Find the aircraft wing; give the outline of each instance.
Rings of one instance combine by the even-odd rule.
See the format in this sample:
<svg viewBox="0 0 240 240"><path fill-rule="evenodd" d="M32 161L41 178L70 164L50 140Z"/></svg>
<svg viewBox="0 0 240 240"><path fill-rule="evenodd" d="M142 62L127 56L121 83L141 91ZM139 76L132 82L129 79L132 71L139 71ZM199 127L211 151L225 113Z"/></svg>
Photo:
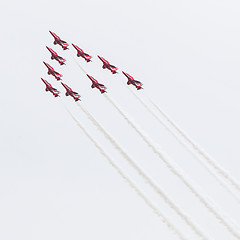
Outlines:
<svg viewBox="0 0 240 240"><path fill-rule="evenodd" d="M85 53L82 53L87 57L91 57L89 54Z"/></svg>
<svg viewBox="0 0 240 240"><path fill-rule="evenodd" d="M111 68L117 70L118 68L113 65L110 65Z"/></svg>
<svg viewBox="0 0 240 240"><path fill-rule="evenodd" d="M51 90L57 92L59 91L55 88L51 87Z"/></svg>
<svg viewBox="0 0 240 240"><path fill-rule="evenodd" d="M68 46L69 46L67 42L62 40L60 40L62 46L65 47L66 50Z"/></svg>
<svg viewBox="0 0 240 240"><path fill-rule="evenodd" d="M143 85L140 81L134 80L135 85L139 87L141 87Z"/></svg>
<svg viewBox="0 0 240 240"><path fill-rule="evenodd" d="M141 85L143 84L139 81L135 80L133 81L137 84L141 84Z"/></svg>
<svg viewBox="0 0 240 240"><path fill-rule="evenodd" d="M58 92L58 90L57 89L53 87L49 84L47 87L50 91L54 92ZM50 86L49 87L49 85L50 85Z"/></svg>
<svg viewBox="0 0 240 240"><path fill-rule="evenodd" d="M62 77L62 74L58 73L59 72L54 71L55 75L59 77Z"/></svg>
<svg viewBox="0 0 240 240"><path fill-rule="evenodd" d="M102 84L98 84L99 88L102 90L106 90L106 87Z"/></svg>

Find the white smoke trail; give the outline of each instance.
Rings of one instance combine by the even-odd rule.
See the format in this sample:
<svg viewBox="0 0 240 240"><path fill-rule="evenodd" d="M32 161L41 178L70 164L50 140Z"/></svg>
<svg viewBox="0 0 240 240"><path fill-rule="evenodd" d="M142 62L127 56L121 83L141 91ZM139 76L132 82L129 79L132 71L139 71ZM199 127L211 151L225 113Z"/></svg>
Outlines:
<svg viewBox="0 0 240 240"><path fill-rule="evenodd" d="M180 172L176 171L176 169L171 167L173 167L164 157L163 159L162 153L155 148L156 147L152 148L153 145L148 141L145 141L147 139L136 129L138 128L134 128L134 124L132 124L129 121L121 111L119 111L120 109L113 103L112 99L108 98L106 94L103 95L111 102L124 117L128 122L139 134L143 139L161 159L162 159L170 170L176 175L180 178L196 197L198 197L204 205L208 208L210 212L212 212L215 216L228 230L231 233L240 240L240 236L238 232L233 229L232 226L225 221L223 216L222 216L200 195L198 193L186 180ZM80 68L85 74L86 72L74 59L74 60L75 62Z"/></svg>
<svg viewBox="0 0 240 240"><path fill-rule="evenodd" d="M196 151L203 157L204 157L211 166L223 177L227 180L240 192L240 185L239 181L235 179L221 166L210 156L199 146L182 130L177 125L173 120L171 120L169 116L164 112L149 98L149 100L156 108L160 113L161 115L165 117L165 118L178 132L187 142L191 144L191 145L194 149Z"/></svg>
<svg viewBox="0 0 240 240"><path fill-rule="evenodd" d="M183 240L187 240L187 238L180 233L180 232L170 221L164 214L160 212L158 208L152 203L136 185L131 181L129 177L126 176L123 172L113 161L109 156L103 149L89 133L71 113L66 107L64 104L65 109L78 126L91 141L94 145L99 151L108 161L109 163L118 173L135 191L144 201L154 212L157 216L161 217L163 223L165 223L170 230L177 235L179 239Z"/></svg>
<svg viewBox="0 0 240 240"><path fill-rule="evenodd" d="M92 122L104 135L129 163L143 178L165 201L170 207L171 208L184 220L187 225L191 227L194 232L202 239L206 240L210 238L205 236L199 228L186 214L182 212L179 208L167 195L149 176L145 173L123 149L98 122L80 103L77 103L77 104Z"/></svg>
<svg viewBox="0 0 240 240"><path fill-rule="evenodd" d="M145 135L136 124L131 120L130 119L110 97L106 95L104 95L107 99L118 111L135 131L136 131L147 144L159 158L163 160L163 161L173 174L174 173L189 189L204 205L227 229L229 232L237 238L240 239L240 235L239 232L232 227L231 224L226 221L226 217L221 215L212 205L212 204L203 197L195 188L192 184L188 178L187 180L186 174L179 171L178 167L174 166L165 154L160 150L158 146L155 146L155 145L150 138Z"/></svg>
<svg viewBox="0 0 240 240"><path fill-rule="evenodd" d="M154 111L150 108L149 107L137 94L129 88L128 88L133 95L137 98L148 111L151 115L165 127L167 131L169 131L180 144L188 151L189 151L192 156L201 163L204 168L217 180L220 185L224 188L240 203L240 198L233 192L231 188L230 189L227 183L226 183L217 175L215 173L205 162L192 148L183 141L182 140L174 131L164 123Z"/></svg>

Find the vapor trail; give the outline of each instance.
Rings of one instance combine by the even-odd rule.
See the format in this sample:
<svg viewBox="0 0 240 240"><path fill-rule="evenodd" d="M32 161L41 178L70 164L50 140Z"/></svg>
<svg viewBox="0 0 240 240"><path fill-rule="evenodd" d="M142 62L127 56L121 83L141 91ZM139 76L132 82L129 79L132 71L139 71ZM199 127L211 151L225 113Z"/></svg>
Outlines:
<svg viewBox="0 0 240 240"><path fill-rule="evenodd" d="M169 116L165 113L149 98L150 101L156 108L160 113L161 115L165 117L165 118L177 131L187 142L191 144L191 145L194 149L196 151L203 157L204 157L211 166L223 177L227 180L240 192L240 183L235 179L221 166L208 154L199 146L182 130L177 125L173 120L171 120Z"/></svg>
<svg viewBox="0 0 240 240"><path fill-rule="evenodd" d="M160 212L158 208L147 198L144 194L123 172L113 161L100 145L96 141L89 133L80 123L71 113L66 107L64 104L65 109L78 126L91 141L94 145L99 151L108 161L109 163L118 173L135 191L144 201L154 212L157 216L161 217L163 223L165 223L170 230L177 235L179 239L183 240L187 240L187 238L180 233L180 232L170 221L164 214Z"/></svg>
<svg viewBox="0 0 240 240"><path fill-rule="evenodd" d="M178 169L179 167L174 166L174 165L168 158L159 148L159 147L154 144L151 139L144 134L136 124L128 117L127 116L120 108L108 95L104 95L109 102L113 105L129 124L141 137L145 142L153 151L160 159L162 159L171 172L175 174L188 188L204 205L219 221L221 223L226 227L228 231L238 239L240 239L240 235L238 231L237 231L226 221L226 217L221 215L202 195L198 192L190 181L191 180L187 179L186 174L179 170Z"/></svg>
<svg viewBox="0 0 240 240"><path fill-rule="evenodd" d="M134 161L123 149L111 136L98 122L80 103L77 103L77 104L87 116L91 121L104 135L120 153L128 162L149 185L155 190L158 195L160 195L169 206L171 208L182 218L185 222L200 238L205 240L209 239L209 238L205 236L199 228L186 214L181 211L178 207L156 183L137 165Z"/></svg>
<svg viewBox="0 0 240 240"><path fill-rule="evenodd" d="M178 136L171 128L167 126L161 118L150 108L149 107L141 98L130 89L128 88L133 95L139 100L152 116L165 127L166 130L170 132L179 143L198 161L202 164L202 165L217 181L220 185L224 188L240 203L240 199L239 196L236 195L228 185L227 183L226 183L217 175L215 173L197 153ZM153 102L151 103L154 104L155 107L157 107Z"/></svg>

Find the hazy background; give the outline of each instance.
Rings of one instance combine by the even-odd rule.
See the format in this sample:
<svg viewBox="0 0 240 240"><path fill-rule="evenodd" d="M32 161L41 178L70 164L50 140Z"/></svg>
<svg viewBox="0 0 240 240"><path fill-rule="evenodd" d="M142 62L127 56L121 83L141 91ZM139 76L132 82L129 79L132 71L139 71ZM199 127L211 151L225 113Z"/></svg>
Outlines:
<svg viewBox="0 0 240 240"><path fill-rule="evenodd" d="M100 82L106 85L108 92L176 162L220 207L229 216L236 222L240 222L239 205L158 123L129 92L121 82L127 80L122 74L112 75L110 71L101 69L102 64L96 55L102 56L143 83L145 95L151 96L172 118L210 154L235 177L239 179L239 131L240 113L239 104L240 74L239 69L240 57L240 1L205 0L201 1L176 0L164 1L106 1L71 1L6 1L0 3L1 54L0 61L1 78L0 115L0 238L6 240L95 239L116 240L125 239L138 240L153 239L177 239L154 213L118 175L72 120L63 107L61 100L69 107L74 114L105 148L112 157L138 184L169 218L191 239L198 239L174 212L159 198L154 194L104 138L92 125L70 97L66 98L61 84L52 77L47 75L47 70L41 61L46 61L64 76L62 80L82 96L82 102L89 110L159 185L166 190L171 198L191 216L213 239L224 240L234 239L152 152L97 90L90 88L91 84L73 61L68 51L62 51L61 46L53 46L53 38L48 31L53 31L69 43L74 43L93 56L93 63L87 63L78 57L79 64ZM41 76L61 91L61 98L56 99L50 94L45 92ZM67 59L65 66L61 66L55 61L51 61L46 45ZM76 54L76 50L70 47L71 54ZM142 95L140 91L135 92Z"/></svg>

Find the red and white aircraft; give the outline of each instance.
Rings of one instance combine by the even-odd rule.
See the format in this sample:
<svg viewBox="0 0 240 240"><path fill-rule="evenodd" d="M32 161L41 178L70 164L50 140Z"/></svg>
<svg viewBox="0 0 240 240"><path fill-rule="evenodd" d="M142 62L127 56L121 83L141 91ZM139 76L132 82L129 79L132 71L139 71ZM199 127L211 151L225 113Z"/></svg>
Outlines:
<svg viewBox="0 0 240 240"><path fill-rule="evenodd" d="M66 64L64 63L66 60L60 56L54 51L50 48L46 46L46 48L50 51L51 55L51 59L53 60L54 59L59 62L60 65Z"/></svg>
<svg viewBox="0 0 240 240"><path fill-rule="evenodd" d="M106 68L110 70L113 74L117 73L117 70L118 68L112 65L106 60L102 57L98 56L98 57L103 63L103 64L102 68L105 69Z"/></svg>
<svg viewBox="0 0 240 240"><path fill-rule="evenodd" d="M98 81L91 76L87 74L87 75L92 82L92 83L91 87L94 88L95 88L95 87L101 91L101 93L105 93L106 91L106 87L102 84L98 83Z"/></svg>
<svg viewBox="0 0 240 240"><path fill-rule="evenodd" d="M61 80L62 75L54 70L54 68L52 67L47 63L43 61L43 62L48 69L48 75L53 75L57 80Z"/></svg>
<svg viewBox="0 0 240 240"><path fill-rule="evenodd" d="M68 45L69 46L67 42L60 39L61 38L54 33L50 31L49 30L50 34L54 37L54 45L59 44L63 49L64 50L68 49Z"/></svg>
<svg viewBox="0 0 240 240"><path fill-rule="evenodd" d="M90 62L92 57L88 54L86 53L80 48L76 45L72 43L73 47L77 50L77 56L80 57L84 58L87 62Z"/></svg>
<svg viewBox="0 0 240 240"><path fill-rule="evenodd" d="M59 97L59 93L60 93L57 89L53 88L52 85L42 78L40 79L45 83L46 87L45 91L50 91L55 97Z"/></svg>
<svg viewBox="0 0 240 240"><path fill-rule="evenodd" d="M75 92L69 87L65 84L61 82L61 83L64 87L66 90L65 96L66 95L67 96L71 95L70 96L74 98L75 101L79 101L80 99L80 95L76 92Z"/></svg>
<svg viewBox="0 0 240 240"><path fill-rule="evenodd" d="M142 89L142 85L143 85L141 82L136 80L131 76L123 71L122 72L128 79L128 80L127 84L130 85L130 84L134 85L137 89L138 90Z"/></svg>

